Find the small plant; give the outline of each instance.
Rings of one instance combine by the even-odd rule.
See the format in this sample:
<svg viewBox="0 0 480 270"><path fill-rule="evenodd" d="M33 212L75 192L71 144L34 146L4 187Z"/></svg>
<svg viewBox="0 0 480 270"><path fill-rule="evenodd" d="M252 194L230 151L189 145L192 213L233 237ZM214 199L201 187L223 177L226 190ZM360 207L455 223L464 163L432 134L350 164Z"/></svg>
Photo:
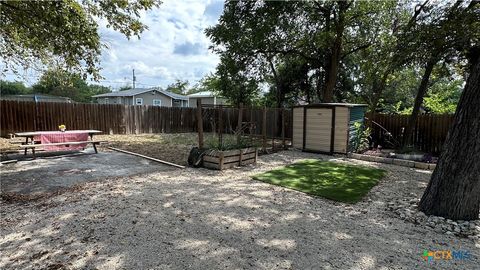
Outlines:
<svg viewBox="0 0 480 270"><path fill-rule="evenodd" d="M252 147L252 143L249 139L242 137L238 143L237 140L237 136L227 135L222 137L222 143L220 143L218 137L214 136L210 137L205 140L205 144L206 148L213 150L222 150L220 151L238 149Z"/></svg>
<svg viewBox="0 0 480 270"><path fill-rule="evenodd" d="M364 125L362 122L357 122L355 123L354 124L354 136L352 142L353 149L355 153L361 152L369 148L369 140L368 140L371 134L371 129L367 127L366 129Z"/></svg>

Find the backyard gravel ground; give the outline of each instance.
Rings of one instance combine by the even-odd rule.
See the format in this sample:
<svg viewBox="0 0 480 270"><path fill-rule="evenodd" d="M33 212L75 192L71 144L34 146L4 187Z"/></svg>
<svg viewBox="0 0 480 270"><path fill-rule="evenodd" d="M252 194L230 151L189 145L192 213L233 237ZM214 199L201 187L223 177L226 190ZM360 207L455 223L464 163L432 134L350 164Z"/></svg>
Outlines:
<svg viewBox="0 0 480 270"><path fill-rule="evenodd" d="M257 165L220 172L193 168L109 179L105 181L88 183L76 190L40 200L25 202L1 202L0 269L480 269L480 245L479 241L444 234L401 220L386 209L386 203L411 193L420 197L432 172L410 168L290 151L260 157ZM387 176L359 203L352 205L335 202L253 180L250 176L306 158L334 159L338 161L382 168L388 171ZM464 250L472 254L472 259L425 262L420 255L426 250Z"/></svg>

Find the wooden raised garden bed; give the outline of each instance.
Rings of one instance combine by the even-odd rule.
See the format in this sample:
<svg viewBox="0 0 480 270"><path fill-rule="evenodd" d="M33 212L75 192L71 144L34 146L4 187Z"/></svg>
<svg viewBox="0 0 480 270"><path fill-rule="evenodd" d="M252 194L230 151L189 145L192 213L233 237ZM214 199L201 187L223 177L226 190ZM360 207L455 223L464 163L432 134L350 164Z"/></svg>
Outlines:
<svg viewBox="0 0 480 270"><path fill-rule="evenodd" d="M207 168L221 170L229 168L236 166L241 166L249 164L256 163L258 154L257 148L242 148L244 149L226 150L228 151L212 150L207 152L203 157L203 166Z"/></svg>

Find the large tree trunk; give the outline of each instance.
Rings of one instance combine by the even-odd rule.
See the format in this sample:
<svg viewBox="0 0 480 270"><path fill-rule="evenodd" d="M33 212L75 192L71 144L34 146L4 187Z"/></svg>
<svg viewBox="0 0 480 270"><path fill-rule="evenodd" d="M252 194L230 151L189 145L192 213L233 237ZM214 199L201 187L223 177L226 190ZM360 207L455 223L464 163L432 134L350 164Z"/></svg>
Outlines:
<svg viewBox="0 0 480 270"><path fill-rule="evenodd" d="M471 220L479 218L480 204L480 86L480 49L478 46L472 53L470 57L471 68L470 74L461 97L456 111L453 124L448 133L441 156L419 205L420 210L429 215L434 215L457 220Z"/></svg>
<svg viewBox="0 0 480 270"><path fill-rule="evenodd" d="M277 74L275 67L271 58L269 58L269 62L275 82L275 86L276 90L275 93L276 107L281 108L279 107L283 107L283 103L285 94L283 90L283 85L281 81L281 80Z"/></svg>
<svg viewBox="0 0 480 270"><path fill-rule="evenodd" d="M371 101L369 110L372 112L376 112L377 107L381 96L386 86L386 82L388 77L391 73L391 69L387 69L384 73L380 81L380 82L374 84L372 89L373 97L372 101Z"/></svg>
<svg viewBox="0 0 480 270"><path fill-rule="evenodd" d="M350 4L346 1L337 2L339 6L338 15L338 20L335 26L335 38L330 50L330 53L326 65L326 71L325 82L323 86L322 95L322 102L332 102L333 100L334 91L338 75L338 69L340 61L342 49L342 44L343 36L345 28L345 14Z"/></svg>
<svg viewBox="0 0 480 270"><path fill-rule="evenodd" d="M408 123L404 133L404 136L402 142L403 147L407 146L411 142L412 134L413 130L416 124L420 108L423 102L423 99L428 89L430 77L433 69L435 65L438 61L436 57L431 57L427 63L425 69L421 82L417 91L416 97L414 102L414 106L411 114L408 120Z"/></svg>
<svg viewBox="0 0 480 270"><path fill-rule="evenodd" d="M337 78L338 69L339 63L339 59L341 48L341 40L338 44L336 41L334 46L333 51L328 63L327 68L325 82L323 86L322 95L322 102L332 102L333 100L334 90Z"/></svg>

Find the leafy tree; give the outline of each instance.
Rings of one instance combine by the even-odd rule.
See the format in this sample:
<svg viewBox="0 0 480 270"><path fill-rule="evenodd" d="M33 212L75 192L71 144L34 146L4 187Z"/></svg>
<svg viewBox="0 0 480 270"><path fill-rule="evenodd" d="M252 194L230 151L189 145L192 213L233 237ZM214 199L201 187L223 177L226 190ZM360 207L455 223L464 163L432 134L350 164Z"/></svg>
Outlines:
<svg viewBox="0 0 480 270"><path fill-rule="evenodd" d="M378 102L377 106L382 113L405 114L410 113L412 108L416 90L421 78L421 69L414 65L410 65L402 69L392 73L386 83L383 96Z"/></svg>
<svg viewBox="0 0 480 270"><path fill-rule="evenodd" d="M156 0L129 1L119 0L112 1L92 0L72 1L66 0L58 1L0 1L0 16L3 24L0 30L0 54L6 65L6 69L16 72L18 67L28 68L36 64L41 64L51 66L60 66L73 72L82 74L84 78L89 74L96 79L100 78L98 66L102 45L98 31L99 26L97 22L99 18L104 19L109 27L124 34L128 38L139 35L147 28L139 19L140 11L160 6L160 1Z"/></svg>
<svg viewBox="0 0 480 270"><path fill-rule="evenodd" d="M61 69L53 69L44 73L36 84L32 86L32 90L34 93L38 93L51 95L68 97L77 102L91 102L93 95L101 94L111 92L111 90L107 87L99 85L89 85L77 74L73 74Z"/></svg>
<svg viewBox="0 0 480 270"><path fill-rule="evenodd" d="M119 91L123 91L130 90L133 88L130 86L123 86L119 88Z"/></svg>
<svg viewBox="0 0 480 270"><path fill-rule="evenodd" d="M480 41L478 40L480 33L478 20L480 19L476 7L478 8L478 2L473 1L469 4L465 4L461 1L457 1L452 5L437 5L430 8L429 16L424 20L418 22L418 27L412 28L411 35L418 39L413 42L414 46L418 48L416 58L424 61L424 72L420 83L417 90L413 108L404 135L402 145L406 146L412 138L412 134L424 97L427 92L430 85L430 79L435 66L443 59L450 61L454 58L458 57L458 50Z"/></svg>
<svg viewBox="0 0 480 270"><path fill-rule="evenodd" d="M231 104L238 106L241 102L245 105L253 105L257 103L259 95L259 88L256 80L248 77L242 70L242 63L236 62L233 58L229 58L225 55L222 55L220 64L218 66L214 77L210 79L210 84L213 88L214 92L216 92L227 99Z"/></svg>
<svg viewBox="0 0 480 270"><path fill-rule="evenodd" d="M219 79L212 73L206 75L192 87L188 89L186 94L188 95L192 94L206 91L210 91L214 93L220 93Z"/></svg>
<svg viewBox="0 0 480 270"><path fill-rule="evenodd" d="M422 17L425 8L429 0L425 1L414 5L410 2L398 2L396 6L386 11L386 15L379 22L379 27L374 28L374 38L371 46L351 56L354 67L352 73L356 81L358 96L362 97L364 103L368 104L371 111L377 111L378 105L393 105L383 101L391 97L391 93L387 94L383 92L390 87L390 83L395 82L395 72L401 72L406 68L411 68L411 60L412 53L415 49L415 46L404 46L410 44L413 36L409 34L411 30Z"/></svg>
<svg viewBox="0 0 480 270"><path fill-rule="evenodd" d="M336 95L335 90L345 91L339 85L351 85L349 78L340 69L345 66L344 61L351 55L370 47L377 35L378 21L383 21L391 15L396 3L391 1L312 1L278 2L262 1L258 2L244 1L228 1L219 22L216 26L209 28L206 32L214 44L213 49L220 54L228 54L244 66L244 74L260 82L268 81L275 86L277 106L282 106L288 92L283 89L284 83L277 69L294 59L299 59L304 62L303 67L309 69L300 75L313 85L314 93L305 93L306 99L311 100L332 101ZM240 36L233 33L243 33ZM343 74L339 81L339 74Z"/></svg>
<svg viewBox="0 0 480 270"><path fill-rule="evenodd" d="M451 81L443 78L442 81L438 82L429 89L429 93L427 95L424 99L424 106L427 111L432 113L445 114L451 114L455 113L457 105L459 101L463 84L463 80L458 79Z"/></svg>
<svg viewBox="0 0 480 270"><path fill-rule="evenodd" d="M303 102L309 103L316 99L315 92L315 86L314 81L310 75L309 77L310 64L302 58L292 55L282 57L276 65L276 67L272 67L273 72L273 76L266 77L266 81L271 85L269 91L265 97L265 105L272 107L285 105L288 106L292 106Z"/></svg>
<svg viewBox="0 0 480 270"><path fill-rule="evenodd" d="M178 79L174 82L167 86L166 90L170 92L182 95L184 95L187 93L187 89L189 84L188 80L183 81L183 80Z"/></svg>
<svg viewBox="0 0 480 270"><path fill-rule="evenodd" d="M27 87L22 83L24 82L17 82L19 81L12 82L1 80L0 81L0 95L16 95L27 94L31 92L31 89Z"/></svg>
<svg viewBox="0 0 480 270"><path fill-rule="evenodd" d="M264 100L272 106L334 100L342 102L356 102L367 103L372 111L378 107L385 112L405 113L413 111L416 115L420 108L418 102L438 80L431 80L439 66L460 62L455 49L471 39L475 31L472 16L457 16L472 4L465 2L436 4L427 0L418 3L399 1L310 1L304 2L228 1L218 24L205 30L213 43L212 49L224 58L241 64L236 68L245 77L256 81L258 85L267 84L269 91ZM455 28L466 26L465 33Z"/></svg>

